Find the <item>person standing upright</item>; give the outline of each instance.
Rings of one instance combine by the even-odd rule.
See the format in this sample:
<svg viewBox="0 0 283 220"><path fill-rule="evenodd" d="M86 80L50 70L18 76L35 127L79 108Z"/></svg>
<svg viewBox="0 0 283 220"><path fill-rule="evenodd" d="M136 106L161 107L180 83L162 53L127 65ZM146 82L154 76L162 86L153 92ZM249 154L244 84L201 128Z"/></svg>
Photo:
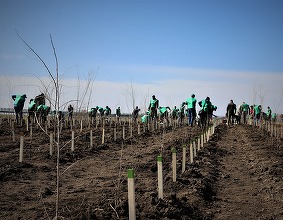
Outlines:
<svg viewBox="0 0 283 220"><path fill-rule="evenodd" d="M267 114L266 112L267 118L268 119L266 120L271 121L272 111L270 107L268 105L267 110Z"/></svg>
<svg viewBox="0 0 283 220"><path fill-rule="evenodd" d="M152 120L157 118L157 112L159 105L159 101L160 100L156 99L155 95L153 95L151 101L150 99L150 103L148 109L150 111L151 117Z"/></svg>
<svg viewBox="0 0 283 220"><path fill-rule="evenodd" d="M233 123L233 119L235 118L236 108L236 104L234 104L233 100L230 100L230 102L227 106L226 111L226 115L228 119L228 125L234 124Z"/></svg>
<svg viewBox="0 0 283 220"><path fill-rule="evenodd" d="M195 94L192 94L190 98L187 98L186 102L185 102L187 106L188 122L189 125L192 126L193 126L196 116L196 103L197 101L195 97Z"/></svg>

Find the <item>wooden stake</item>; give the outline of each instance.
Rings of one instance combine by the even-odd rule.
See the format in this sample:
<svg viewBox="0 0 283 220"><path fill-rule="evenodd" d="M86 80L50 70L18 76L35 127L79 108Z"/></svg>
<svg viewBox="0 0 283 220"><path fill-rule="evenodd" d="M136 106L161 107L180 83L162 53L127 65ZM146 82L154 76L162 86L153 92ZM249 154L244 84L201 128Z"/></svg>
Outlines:
<svg viewBox="0 0 283 220"><path fill-rule="evenodd" d="M186 164L186 147L187 146L183 145L183 149L182 162L182 174L185 170Z"/></svg>
<svg viewBox="0 0 283 220"><path fill-rule="evenodd" d="M71 150L73 153L74 149L74 131L72 131L72 135L71 144Z"/></svg>
<svg viewBox="0 0 283 220"><path fill-rule="evenodd" d="M51 157L53 154L53 133L50 133L50 150L49 153Z"/></svg>
<svg viewBox="0 0 283 220"><path fill-rule="evenodd" d="M197 152L195 138L193 141L193 145L194 157L195 157Z"/></svg>
<svg viewBox="0 0 283 220"><path fill-rule="evenodd" d="M115 126L114 128L114 141L118 140L117 139L117 130Z"/></svg>
<svg viewBox="0 0 283 220"><path fill-rule="evenodd" d="M132 169L128 169L128 199L129 215L129 220L134 220L136 219L135 204L135 194L134 177L134 170Z"/></svg>
<svg viewBox="0 0 283 220"><path fill-rule="evenodd" d="M80 132L82 132L83 128L83 120L81 118L80 125Z"/></svg>
<svg viewBox="0 0 283 220"><path fill-rule="evenodd" d="M26 130L29 131L29 125L28 116L25 121L26 121ZM1 123L0 122L0 124L1 124Z"/></svg>
<svg viewBox="0 0 283 220"><path fill-rule="evenodd" d="M200 149L200 141L201 143L200 138L199 136L197 140L198 141L197 148L198 152Z"/></svg>
<svg viewBox="0 0 283 220"><path fill-rule="evenodd" d="M102 144L104 144L105 140L105 129L103 127L102 132Z"/></svg>
<svg viewBox="0 0 283 220"><path fill-rule="evenodd" d="M177 171L176 165L176 161L177 163L176 158L176 149L174 148L172 148L172 164L173 178L173 182L176 182L176 169Z"/></svg>
<svg viewBox="0 0 283 220"><path fill-rule="evenodd" d="M190 146L190 163L193 163L193 157L194 159L193 150L193 146L191 141Z"/></svg>
<svg viewBox="0 0 283 220"><path fill-rule="evenodd" d="M13 121L11 125L12 127L12 139L14 143L15 141L15 132L14 125Z"/></svg>
<svg viewBox="0 0 283 220"><path fill-rule="evenodd" d="M92 149L93 145L93 132L94 131L90 130L90 146Z"/></svg>
<svg viewBox="0 0 283 220"><path fill-rule="evenodd" d="M23 153L24 141L24 137L22 136L20 136L20 146L19 161L20 163L23 162Z"/></svg>
<svg viewBox="0 0 283 220"><path fill-rule="evenodd" d="M122 135L123 140L125 140L125 126L123 126Z"/></svg>
<svg viewBox="0 0 283 220"><path fill-rule="evenodd" d="M158 156L157 159L158 176L158 198L163 199L163 181L162 166L162 156Z"/></svg>
<svg viewBox="0 0 283 220"><path fill-rule="evenodd" d="M30 139L32 139L33 133L33 126L31 126L30 129Z"/></svg>

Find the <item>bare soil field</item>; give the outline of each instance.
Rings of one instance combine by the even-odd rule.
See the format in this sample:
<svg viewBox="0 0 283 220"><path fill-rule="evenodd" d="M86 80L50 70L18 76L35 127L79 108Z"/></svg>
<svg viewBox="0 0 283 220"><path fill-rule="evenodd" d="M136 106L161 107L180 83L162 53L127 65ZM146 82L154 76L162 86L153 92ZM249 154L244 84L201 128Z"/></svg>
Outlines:
<svg viewBox="0 0 283 220"><path fill-rule="evenodd" d="M221 124L216 127L215 132L207 143L198 151L193 163L189 162L189 143L191 139L199 136L201 132L200 128L184 126L143 132L138 136L136 126L133 130L133 136L129 137L129 129L125 129L126 139L122 139L122 126L117 127L117 140L113 139L113 128L109 126L105 129L105 143L101 144L102 128L93 128L93 147L90 147L90 128L80 129L75 129L75 149L71 153L71 129L63 129L61 134L60 167L60 186L59 211L60 219L128 219L128 203L127 170L133 167L135 174L135 191L136 213L137 219L273 219L283 219L283 153L282 138L272 138L267 132L255 127L244 125L236 125L229 127L225 124ZM7 120L3 118L0 127L0 198L0 219L52 219L55 215L56 189L56 149L54 148L53 156L49 156L49 137L39 129L34 129L32 138L24 126L15 126L16 141L12 141L11 128ZM163 181L164 195L163 199L158 199L157 182L157 164L156 159L158 155L163 155ZM172 182L172 147L177 149L177 182ZM20 134L24 136L24 153L23 162L19 163ZM182 149L187 146L187 157L186 170L182 173Z"/></svg>

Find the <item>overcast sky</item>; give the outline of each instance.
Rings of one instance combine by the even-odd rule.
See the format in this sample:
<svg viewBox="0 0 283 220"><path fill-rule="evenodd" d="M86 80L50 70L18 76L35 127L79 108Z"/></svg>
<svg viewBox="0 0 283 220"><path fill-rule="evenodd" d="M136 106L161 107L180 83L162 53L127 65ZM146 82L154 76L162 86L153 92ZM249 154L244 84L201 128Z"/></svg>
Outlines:
<svg viewBox="0 0 283 220"><path fill-rule="evenodd" d="M264 112L269 105L275 113L283 113L283 1L277 0L229 0L186 0L182 1L154 0L133 1L119 0L93 0L89 1L59 0L40 1L36 0L0 0L0 107L12 107L11 94L25 94L29 97L24 107L27 107L29 99L46 90L53 96L52 86L48 73L42 64L17 35L16 31L42 58L53 74L56 74L55 60L50 39L51 34L58 58L61 89L61 104L79 98L80 104L73 102L75 108L78 104L83 108L108 105L113 110L120 105L123 112L132 112L132 105L139 105L144 112L152 95L155 94L162 106L178 106L194 92L198 101L210 96L211 100L218 108L216 115L224 115L228 102L232 98L237 105L244 101L250 104L262 104ZM91 81L91 93L84 94L87 84L86 80ZM134 93L134 104L131 94Z"/></svg>

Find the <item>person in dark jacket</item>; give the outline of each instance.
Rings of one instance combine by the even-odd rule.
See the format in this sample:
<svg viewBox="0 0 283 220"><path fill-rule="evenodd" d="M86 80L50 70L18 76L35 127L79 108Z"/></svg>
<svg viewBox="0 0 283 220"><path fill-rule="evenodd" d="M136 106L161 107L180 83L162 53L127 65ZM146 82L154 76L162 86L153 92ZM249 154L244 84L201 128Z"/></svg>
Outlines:
<svg viewBox="0 0 283 220"><path fill-rule="evenodd" d="M137 120L140 109L139 109L137 105L136 107L133 111L132 113L132 117L133 123L137 123Z"/></svg>
<svg viewBox="0 0 283 220"><path fill-rule="evenodd" d="M234 100L230 100L230 102L227 106L226 111L226 115L228 119L228 125L234 124L233 123L233 119L235 118L236 110L236 104L232 101Z"/></svg>

